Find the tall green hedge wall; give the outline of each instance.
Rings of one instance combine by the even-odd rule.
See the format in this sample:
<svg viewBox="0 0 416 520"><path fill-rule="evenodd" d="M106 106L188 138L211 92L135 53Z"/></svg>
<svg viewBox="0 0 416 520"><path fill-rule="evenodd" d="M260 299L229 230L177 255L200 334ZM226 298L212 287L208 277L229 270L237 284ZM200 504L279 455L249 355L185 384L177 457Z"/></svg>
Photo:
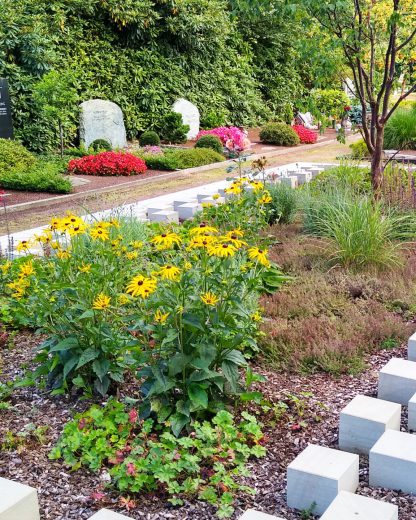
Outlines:
<svg viewBox="0 0 416 520"><path fill-rule="evenodd" d="M300 87L291 40L296 31L295 23L280 10L251 16L222 0L0 0L0 76L9 78L17 136L30 148L39 151L50 148L56 144L55 127L41 118L32 94L33 86L49 70L70 71L80 99L105 98L118 103L124 112L128 136L132 138L145 129L158 129L162 118L178 96L186 97L199 107L202 115L217 111L224 113L228 124L245 125L259 123L276 115L285 117ZM78 107L74 105L72 117L75 123L78 117Z"/></svg>

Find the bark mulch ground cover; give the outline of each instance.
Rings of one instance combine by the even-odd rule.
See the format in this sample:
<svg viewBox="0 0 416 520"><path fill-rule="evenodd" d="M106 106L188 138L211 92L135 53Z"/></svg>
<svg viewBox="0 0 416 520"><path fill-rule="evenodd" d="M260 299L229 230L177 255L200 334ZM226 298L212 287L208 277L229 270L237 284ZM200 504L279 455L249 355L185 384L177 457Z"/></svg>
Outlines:
<svg viewBox="0 0 416 520"><path fill-rule="evenodd" d="M94 492L101 489L107 475L95 475L83 470L71 473L60 462L48 460L48 453L56 441L64 424L75 411L87 408L90 402L76 400L72 397L51 397L43 390L29 387L15 390L10 400L10 409L0 411L0 475L36 487L39 493L42 520L74 519L87 519L98 509L105 506L137 519L157 520L162 519L184 520L189 519L207 520L215 518L213 509L203 502L191 501L178 509L168 505L164 496L155 494L141 495L135 499L135 505L128 512L120 502L120 495L107 491L104 501L93 500ZM235 518L250 507L291 520L302 518L301 513L288 509L285 502L285 478L287 466L310 442L336 448L339 411L357 394L376 395L378 370L393 356L405 356L407 350L403 347L390 350L383 350L366 358L367 370L356 376L346 375L337 378L323 373L306 376L280 373L258 366L257 371L267 377L267 383L259 384L265 398L276 405L275 411L258 409L259 417L263 422L266 437L267 457L251 464L252 476L246 481L256 489L256 496L239 496ZM42 339L30 332L20 332L1 351L1 368L0 381L5 382L23 375L25 368L33 366L33 349ZM387 490L368 488L368 461L362 456L361 461L359 493L392 502L399 506L399 519L416 520L416 497ZM289 409L281 415L281 401L288 403ZM127 393L135 390L130 384L122 390ZM18 433L23 431L25 436L19 438Z"/></svg>

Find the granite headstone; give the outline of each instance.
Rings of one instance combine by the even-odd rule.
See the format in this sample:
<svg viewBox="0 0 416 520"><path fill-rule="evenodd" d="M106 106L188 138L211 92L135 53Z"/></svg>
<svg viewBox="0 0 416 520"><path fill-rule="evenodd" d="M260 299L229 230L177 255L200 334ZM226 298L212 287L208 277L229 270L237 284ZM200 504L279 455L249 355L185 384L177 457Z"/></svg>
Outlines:
<svg viewBox="0 0 416 520"><path fill-rule="evenodd" d="M13 128L10 99L8 84L8 80L0 77L0 138L13 139Z"/></svg>
<svg viewBox="0 0 416 520"><path fill-rule="evenodd" d="M182 115L183 124L189 125L190 129L187 134L187 139L194 139L199 132L200 126L200 114L198 108L194 104L183 98L179 98L174 104L173 107L173 111Z"/></svg>
<svg viewBox="0 0 416 520"><path fill-rule="evenodd" d="M126 133L122 110L117 104L107 100L95 99L83 102L80 106L80 141L87 147L91 145L95 140L100 139L106 140L110 144L113 149L118 148L123 148L127 146Z"/></svg>

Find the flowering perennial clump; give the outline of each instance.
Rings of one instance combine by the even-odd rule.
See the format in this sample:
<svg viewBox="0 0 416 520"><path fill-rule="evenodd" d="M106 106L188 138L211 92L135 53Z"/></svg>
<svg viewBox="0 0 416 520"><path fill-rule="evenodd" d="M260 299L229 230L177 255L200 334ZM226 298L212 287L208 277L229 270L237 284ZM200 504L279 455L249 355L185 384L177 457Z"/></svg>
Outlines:
<svg viewBox="0 0 416 520"><path fill-rule="evenodd" d="M127 176L141 174L145 173L147 169L145 162L141 159L129 153L108 151L100 153L95 155L91 155L71 160L68 165L68 172L76 174L104 176Z"/></svg>
<svg viewBox="0 0 416 520"><path fill-rule="evenodd" d="M235 146L239 147L241 150L247 148L247 137L244 131L239 128L231 126L232 127L219 127L209 130L202 130L197 134L196 140L205 135L215 135L221 140L223 145L226 147L227 141L233 142Z"/></svg>
<svg viewBox="0 0 416 520"><path fill-rule="evenodd" d="M316 143L318 136L317 132L315 132L307 128L302 125L296 125L292 127L293 129L298 135L301 143L306 144L312 144Z"/></svg>

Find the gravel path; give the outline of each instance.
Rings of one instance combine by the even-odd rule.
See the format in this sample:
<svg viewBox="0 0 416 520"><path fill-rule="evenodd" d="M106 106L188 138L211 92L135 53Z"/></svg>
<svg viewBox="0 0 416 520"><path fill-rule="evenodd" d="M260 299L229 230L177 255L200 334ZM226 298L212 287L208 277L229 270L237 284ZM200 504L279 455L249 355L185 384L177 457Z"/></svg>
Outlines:
<svg viewBox="0 0 416 520"><path fill-rule="evenodd" d="M82 470L70 474L61 463L49 461L47 456L50 449L54 444L66 420L77 410L85 409L90 403L84 401L78 402L66 397L52 398L39 389L23 388L15 391L11 400L12 408L7 411L0 411L0 443L7 442L9 431L17 433L30 423L48 427L43 440L28 436L24 446L13 449L0 451L0 475L38 488L42 520L87 519L98 509L105 506L125 514L134 519L157 520L161 519L190 520L206 520L215 518L213 509L206 504L196 501L179 508L170 507L163 498L155 494L141 495L136 501L136 507L128 512L119 505L117 495L108 494L102 502L93 501L90 494L101 487L102 481L99 476ZM304 415L287 419L287 415L279 422L271 411L260 411L267 440L267 457L251 465L252 475L246 482L257 489L256 496L239 496L234 520L250 507L291 520L300 519L301 514L287 508L285 501L285 477L287 464L310 443L318 443L325 446L336 447L339 411L358 393L376 396L378 370L393 356L405 356L405 348L383 351L369 357L367 370L358 376L346 376L335 378L325 374L307 376L278 374L258 366L256 370L267 377L267 383L258 384L268 400L276 403L283 399L289 403L287 393L300 395L304 392L311 392L312 396L302 397L299 406ZM27 366L31 364L33 346L39 342L39 337L29 333L21 333L16 336L13 348L0 350L0 380L4 382L22 374L21 366ZM416 520L416 498L405 494L368 487L368 463L362 457L360 471L360 485L358 493L385 500L399 505L399 520ZM292 404L289 412L295 413Z"/></svg>

